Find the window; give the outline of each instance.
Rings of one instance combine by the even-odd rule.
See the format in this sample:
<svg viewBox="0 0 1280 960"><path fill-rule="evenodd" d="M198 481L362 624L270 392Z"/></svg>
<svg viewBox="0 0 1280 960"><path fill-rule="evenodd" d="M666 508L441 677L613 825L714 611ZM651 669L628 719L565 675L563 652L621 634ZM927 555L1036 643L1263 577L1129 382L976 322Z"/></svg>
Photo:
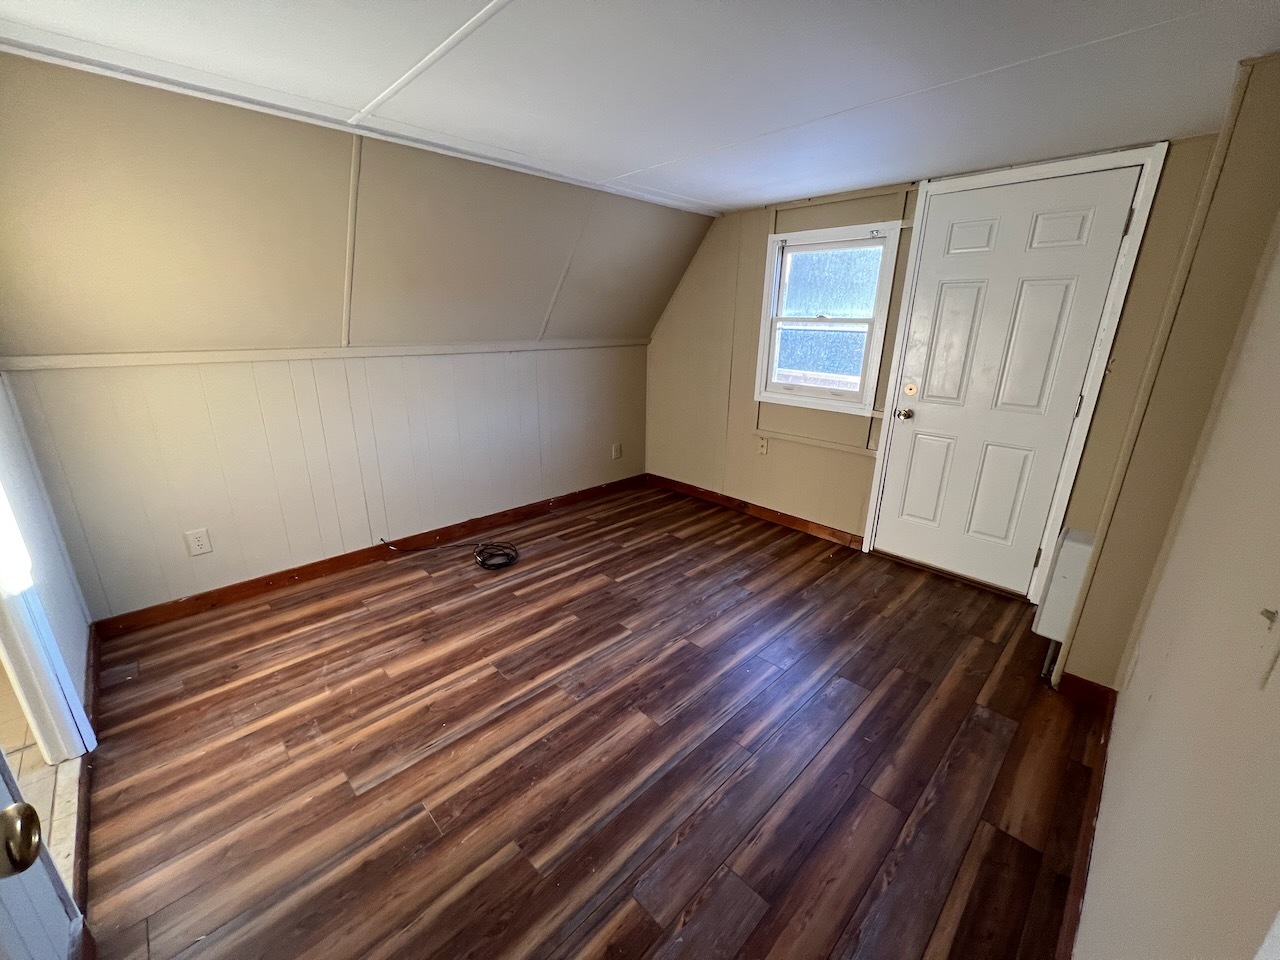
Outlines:
<svg viewBox="0 0 1280 960"><path fill-rule="evenodd" d="M871 412L884 336L900 223L896 222L770 235L756 394L756 400L865 414Z"/></svg>

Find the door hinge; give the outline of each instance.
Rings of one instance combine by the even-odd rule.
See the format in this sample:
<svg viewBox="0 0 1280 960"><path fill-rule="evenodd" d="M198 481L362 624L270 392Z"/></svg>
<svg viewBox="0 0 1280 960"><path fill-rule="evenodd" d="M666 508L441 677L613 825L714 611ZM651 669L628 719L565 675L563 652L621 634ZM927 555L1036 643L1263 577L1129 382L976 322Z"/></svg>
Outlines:
<svg viewBox="0 0 1280 960"><path fill-rule="evenodd" d="M1043 548L1041 547L1037 549L1035 557L1033 564L1033 568L1037 568L1041 560L1043 552Z"/></svg>
<svg viewBox="0 0 1280 960"><path fill-rule="evenodd" d="M1081 412L1083 403L1083 396L1084 395L1080 394L1077 399L1077 403L1073 417L1073 418L1078 418Z"/></svg>
<svg viewBox="0 0 1280 960"><path fill-rule="evenodd" d="M1122 233L1122 238L1129 234L1135 215L1135 210L1132 206L1128 212Z"/></svg>

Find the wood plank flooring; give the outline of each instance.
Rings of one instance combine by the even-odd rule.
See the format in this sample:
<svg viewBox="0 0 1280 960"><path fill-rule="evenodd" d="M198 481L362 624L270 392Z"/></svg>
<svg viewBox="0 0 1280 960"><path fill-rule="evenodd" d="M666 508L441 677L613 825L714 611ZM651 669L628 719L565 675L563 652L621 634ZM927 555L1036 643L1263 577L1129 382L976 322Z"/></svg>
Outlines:
<svg viewBox="0 0 1280 960"><path fill-rule="evenodd" d="M1030 633L1027 605L669 491L639 488L578 504L491 534L520 544L520 564L497 573L477 569L465 548L415 553L103 643L91 801L88 917L104 960L365 958L875 958L879 960L1045 960L1070 954L1059 938L1088 796L1101 774L1105 717L1048 689L1037 676L1046 643Z"/></svg>

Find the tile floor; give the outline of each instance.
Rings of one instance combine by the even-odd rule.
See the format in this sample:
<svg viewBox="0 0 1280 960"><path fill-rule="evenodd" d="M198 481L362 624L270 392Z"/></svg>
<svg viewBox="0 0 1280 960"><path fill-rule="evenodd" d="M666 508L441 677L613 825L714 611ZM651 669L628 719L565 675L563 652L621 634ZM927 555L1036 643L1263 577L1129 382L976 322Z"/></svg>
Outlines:
<svg viewBox="0 0 1280 960"><path fill-rule="evenodd" d="M7 674L0 669L0 747L18 783L23 800L35 807L39 815L45 842L69 890L72 884L81 757L50 766L43 758Z"/></svg>

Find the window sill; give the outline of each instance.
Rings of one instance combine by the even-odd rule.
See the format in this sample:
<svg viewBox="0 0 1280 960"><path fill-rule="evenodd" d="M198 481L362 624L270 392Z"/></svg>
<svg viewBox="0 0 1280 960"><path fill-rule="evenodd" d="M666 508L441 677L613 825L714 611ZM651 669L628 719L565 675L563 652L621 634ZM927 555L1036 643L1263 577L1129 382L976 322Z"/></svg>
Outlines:
<svg viewBox="0 0 1280 960"><path fill-rule="evenodd" d="M817 397L806 394L773 393L767 391L757 390L755 397L757 403L781 405L870 418L874 419L883 414L870 408L834 398Z"/></svg>

